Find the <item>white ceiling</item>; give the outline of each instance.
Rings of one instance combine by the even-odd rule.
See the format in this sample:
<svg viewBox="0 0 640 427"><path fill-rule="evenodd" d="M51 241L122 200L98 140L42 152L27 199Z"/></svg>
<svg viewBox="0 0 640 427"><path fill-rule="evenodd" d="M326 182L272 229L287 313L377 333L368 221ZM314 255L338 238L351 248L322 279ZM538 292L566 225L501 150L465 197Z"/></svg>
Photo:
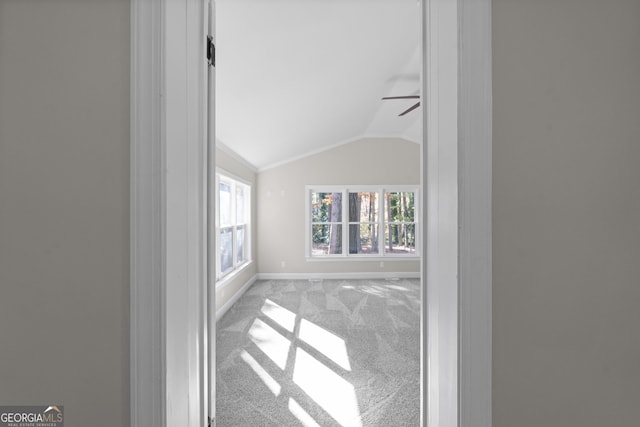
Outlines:
<svg viewBox="0 0 640 427"><path fill-rule="evenodd" d="M412 0L216 0L216 134L218 142L230 148L257 168L262 169L365 136L395 136L419 142L421 133L420 108L399 118L399 113L414 104L416 100L381 100L382 96L419 94L419 64L420 15L418 1Z"/></svg>

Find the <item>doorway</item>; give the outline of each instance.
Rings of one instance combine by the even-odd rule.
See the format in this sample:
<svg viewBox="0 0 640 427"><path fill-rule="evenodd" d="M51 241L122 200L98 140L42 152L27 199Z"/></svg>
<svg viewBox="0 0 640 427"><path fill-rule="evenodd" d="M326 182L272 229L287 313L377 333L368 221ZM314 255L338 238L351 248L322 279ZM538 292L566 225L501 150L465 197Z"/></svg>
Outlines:
<svg viewBox="0 0 640 427"><path fill-rule="evenodd" d="M244 272L254 269L258 278L319 280L325 283L280 282L291 292L277 293L269 282L243 286L246 276L216 286L217 308L225 304L240 287L257 300L256 288L271 289L247 318L231 312L235 321L216 329L218 358L218 403L227 402L229 410L215 409L219 425L250 424L246 418L233 419L244 412L268 412L276 424L287 424L288 417L300 413L322 425L351 425L347 418L369 425L379 419L389 420L390 408L402 407L409 424L418 425L420 417L420 257L423 246L419 216L422 126L420 103L421 91L421 5L414 0L365 2L357 0L335 2L299 1L259 2L217 0L215 38L217 55L215 71L216 149L221 152L215 165L247 181L255 194L257 239L257 250ZM324 201L337 200L340 192L319 192L322 198L315 225L301 226L294 216L304 217L306 185L345 184L343 203L368 209L365 218L350 219L336 236L339 225L322 225ZM341 342L349 369L308 346L295 329L288 330L264 313L279 312L292 316L303 330L321 331ZM317 387L309 387L300 375L302 365L324 368L353 400L344 413ZM336 316L359 316L360 322L386 319L375 331L364 329L354 336L355 324L337 320ZM369 283L332 283L326 279L366 278L383 280ZM368 188L375 185L412 185L410 192ZM389 301L399 304L373 315L372 306ZM235 239L225 239L224 254L233 254ZM242 334L236 349L229 348L228 336ZM307 309L311 295L321 298L315 311ZM349 298L362 304L355 313L342 298ZM383 279L416 278L418 283L386 281ZM398 367L412 367L402 382ZM252 305L240 297L236 308ZM226 228L216 222L216 238L223 239L217 232ZM230 263L217 255L214 263ZM340 204L333 203L333 220ZM230 409L235 401L246 404ZM314 236L301 235L307 228ZM377 382L378 388L362 385ZM261 388L260 398L251 399ZM345 245L335 245L339 237Z"/></svg>
<svg viewBox="0 0 640 427"><path fill-rule="evenodd" d="M131 378L132 426L202 424L206 419L208 398L203 375L206 371L206 325L199 295L206 295L200 270L205 252L200 238L206 234L206 222L199 219L203 204L203 147L206 111L203 97L206 80L205 37L206 0L197 4L184 0L169 3L132 0L132 154L132 175ZM427 248L426 262L439 268L421 272L428 293L424 305L430 317L423 327L423 394L423 426L490 425L491 403L491 318L490 314L491 276L490 198L491 180L491 0L424 0L422 7L424 64L428 79L423 80L425 137L427 143L421 156L426 167L421 180L427 206L423 220L431 245ZM458 203L463 207L459 216L461 234L458 241L457 227L442 219L455 219Z"/></svg>

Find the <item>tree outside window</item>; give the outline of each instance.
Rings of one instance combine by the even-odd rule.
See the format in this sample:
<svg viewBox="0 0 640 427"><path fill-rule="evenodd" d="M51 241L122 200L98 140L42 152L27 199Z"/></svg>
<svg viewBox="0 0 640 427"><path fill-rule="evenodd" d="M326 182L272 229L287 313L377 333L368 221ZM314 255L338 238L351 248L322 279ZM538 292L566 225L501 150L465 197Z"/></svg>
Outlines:
<svg viewBox="0 0 640 427"><path fill-rule="evenodd" d="M416 189L383 189L358 188L346 189L324 191L309 188L310 211L311 215L310 228L310 257L364 256L416 256Z"/></svg>

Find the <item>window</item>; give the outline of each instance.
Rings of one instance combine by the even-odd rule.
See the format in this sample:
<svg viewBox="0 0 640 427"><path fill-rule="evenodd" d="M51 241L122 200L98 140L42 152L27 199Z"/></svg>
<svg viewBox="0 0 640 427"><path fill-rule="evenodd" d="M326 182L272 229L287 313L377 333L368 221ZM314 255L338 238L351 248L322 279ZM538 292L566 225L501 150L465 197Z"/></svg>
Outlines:
<svg viewBox="0 0 640 427"><path fill-rule="evenodd" d="M307 188L307 256L313 258L322 258L329 259L351 257L418 257L416 212L418 188L396 187L355 187L345 188L314 186Z"/></svg>
<svg viewBox="0 0 640 427"><path fill-rule="evenodd" d="M218 244L217 250L216 277L219 280L250 261L250 213L251 187L247 184L225 175L218 173L216 177L217 195L217 204L218 208L216 220L216 229Z"/></svg>

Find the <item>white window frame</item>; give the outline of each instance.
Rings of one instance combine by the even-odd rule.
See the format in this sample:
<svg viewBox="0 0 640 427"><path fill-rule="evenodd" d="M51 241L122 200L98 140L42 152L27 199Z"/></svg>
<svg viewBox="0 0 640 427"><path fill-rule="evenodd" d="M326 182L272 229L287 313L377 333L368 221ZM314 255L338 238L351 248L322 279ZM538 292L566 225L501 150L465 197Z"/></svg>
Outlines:
<svg viewBox="0 0 640 427"><path fill-rule="evenodd" d="M366 261L395 260L418 260L421 256L421 244L422 240L420 220L421 213L420 202L420 191L419 186L397 185L376 186L372 185L351 185L347 186L325 185L305 185L305 257L307 261ZM385 253L384 246L384 229L385 223L384 196L385 192L413 192L414 196L416 246L413 254L401 254ZM311 197L313 192L342 193L342 218L341 222L342 228L342 253L336 254L314 255L312 251L312 241L311 236L312 224ZM368 254L352 254L348 252L349 227L351 223L348 218L349 207L348 194L355 192L378 193L378 219L376 223L379 228L380 237L378 243L378 253Z"/></svg>
<svg viewBox="0 0 640 427"><path fill-rule="evenodd" d="M232 257L233 265L231 269L223 273L221 270L221 249L219 244L216 245L216 287L221 285L223 281L233 275L246 266L251 263L252 245L251 232L252 234L251 213L252 187L250 183L218 167L215 178L216 199L215 206L219 207L215 210L215 237L219 236L222 228L232 227ZM245 230L245 258L242 262L238 263L236 255L237 234L236 207L237 209L235 194L238 185L242 186L246 189L245 198L245 216L243 225ZM221 182L228 182L231 186L231 216L233 220L231 225L222 227L220 221L220 192L219 190Z"/></svg>
<svg viewBox="0 0 640 427"><path fill-rule="evenodd" d="M211 0L131 0L131 310L130 314L131 338L131 427L204 426L214 407L208 388L208 366L209 332L208 305L215 307L215 293L209 291L206 276L207 244L203 240L207 233L207 164L215 164L215 152L206 142L207 103L206 98L207 64L204 60L207 10ZM424 208L422 217L424 249L421 260L424 291L422 297L422 425L426 427L491 427L491 143L492 137L491 0L421 0L423 36L423 130L421 182Z"/></svg>

